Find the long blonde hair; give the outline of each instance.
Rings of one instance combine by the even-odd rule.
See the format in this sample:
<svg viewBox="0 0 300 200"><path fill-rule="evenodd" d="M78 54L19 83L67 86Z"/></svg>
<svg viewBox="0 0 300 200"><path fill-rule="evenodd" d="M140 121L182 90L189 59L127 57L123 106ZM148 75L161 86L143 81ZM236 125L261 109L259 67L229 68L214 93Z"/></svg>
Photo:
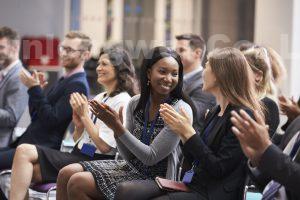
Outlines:
<svg viewBox="0 0 300 200"><path fill-rule="evenodd" d="M253 75L245 57L238 49L227 47L229 48L216 49L208 54L208 61L211 67L212 71L216 77L218 85L223 95L228 99L231 104L239 106L246 107L252 110L257 110L264 116L263 108L259 101L256 97L255 86L253 82Z"/></svg>
<svg viewBox="0 0 300 200"><path fill-rule="evenodd" d="M254 47L256 48L251 48L243 52L252 70L255 72L261 71L262 73L262 81L258 83L256 83L256 88L258 95L260 99L264 97L268 96L276 101L277 97L277 93L275 85L273 81L272 71L270 58L267 49L263 47Z"/></svg>

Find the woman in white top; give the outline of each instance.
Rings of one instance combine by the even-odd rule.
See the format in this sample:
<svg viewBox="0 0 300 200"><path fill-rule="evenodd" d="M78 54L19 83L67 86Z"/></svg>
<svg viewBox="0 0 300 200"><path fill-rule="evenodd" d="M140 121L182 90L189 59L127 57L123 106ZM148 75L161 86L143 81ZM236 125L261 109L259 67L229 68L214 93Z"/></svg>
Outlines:
<svg viewBox="0 0 300 200"><path fill-rule="evenodd" d="M116 152L116 142L113 136L113 131L107 127L104 123L95 117L89 109L87 97L78 93L73 93L70 97L70 101L73 111L73 122L75 126L73 137L76 144L71 153L66 152L62 152L48 148L36 145L24 144L18 146L14 159L12 170L12 177L10 197L15 200L20 199L24 199L31 182L37 183L44 182L56 182L59 170L67 165L81 161L105 159L113 159ZM97 70L98 77L97 81L105 88L105 91L93 98L99 102L104 102L117 111L121 110L125 111L124 107L126 107L132 95L136 94L137 91L135 83L135 71L128 53L124 50L119 48L113 48L101 51ZM59 182L58 185L64 184ZM61 193L59 189L58 195Z"/></svg>

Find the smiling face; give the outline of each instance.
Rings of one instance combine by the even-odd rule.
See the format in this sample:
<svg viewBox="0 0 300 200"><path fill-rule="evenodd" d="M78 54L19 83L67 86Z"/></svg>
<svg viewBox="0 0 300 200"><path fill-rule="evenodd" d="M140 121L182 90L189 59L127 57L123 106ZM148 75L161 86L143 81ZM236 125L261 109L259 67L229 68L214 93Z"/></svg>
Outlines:
<svg viewBox="0 0 300 200"><path fill-rule="evenodd" d="M13 59L14 53L15 55L16 48L11 44L7 38L3 37L4 38L0 38L0 69L7 67L12 61Z"/></svg>
<svg viewBox="0 0 300 200"><path fill-rule="evenodd" d="M97 78L98 83L99 83L105 86L109 86L109 85L114 83L117 81L116 78L116 74L115 69L110 60L108 54L102 54L99 59L98 63L98 67L96 69L98 76L98 80Z"/></svg>
<svg viewBox="0 0 300 200"><path fill-rule="evenodd" d="M216 81L217 83L216 78L216 77L212 70L210 65L208 61L205 65L204 69L202 75L203 73L203 86L202 90L207 92L212 93L216 90L217 86Z"/></svg>
<svg viewBox="0 0 300 200"><path fill-rule="evenodd" d="M152 93L157 93L157 94L165 96L170 94L174 89L177 86L178 82L179 66L175 59L171 57L165 57L156 62L148 71L148 79L150 82L151 89Z"/></svg>
<svg viewBox="0 0 300 200"><path fill-rule="evenodd" d="M75 68L83 61L82 54L82 50L80 49L81 39L77 38L72 39L68 38L65 38L62 43L60 47L60 57L62 66L63 66L67 69L71 70Z"/></svg>

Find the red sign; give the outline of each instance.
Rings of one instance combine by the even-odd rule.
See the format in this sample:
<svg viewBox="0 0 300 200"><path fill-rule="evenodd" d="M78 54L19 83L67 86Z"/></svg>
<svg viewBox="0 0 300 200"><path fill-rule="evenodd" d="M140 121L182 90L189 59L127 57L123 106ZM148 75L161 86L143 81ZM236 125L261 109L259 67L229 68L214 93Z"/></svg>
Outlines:
<svg viewBox="0 0 300 200"><path fill-rule="evenodd" d="M30 67L28 68L33 69L55 71L59 69L59 56L58 51L59 39L54 37L51 38L47 37L23 37L21 43L21 59L24 65Z"/></svg>

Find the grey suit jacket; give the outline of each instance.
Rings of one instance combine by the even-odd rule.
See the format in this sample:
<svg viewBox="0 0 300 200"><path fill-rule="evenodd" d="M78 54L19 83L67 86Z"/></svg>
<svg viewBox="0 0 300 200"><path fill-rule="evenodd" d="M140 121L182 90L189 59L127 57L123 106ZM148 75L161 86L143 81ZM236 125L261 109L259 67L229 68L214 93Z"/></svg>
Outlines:
<svg viewBox="0 0 300 200"><path fill-rule="evenodd" d="M183 85L183 87L185 94L189 96L193 102L196 108L197 116L195 116L193 126L194 124L194 128L198 129L199 131L202 130L204 123L205 114L207 110L208 109L212 109L216 104L215 97L210 94L202 91L203 83L202 75L202 71L199 72L192 75L194 76L187 77L189 78L184 78Z"/></svg>
<svg viewBox="0 0 300 200"><path fill-rule="evenodd" d="M14 128L25 109L26 105L28 104L28 100L27 89L22 83L19 78L20 69L24 66L19 62L15 67L10 70L0 83L0 148L8 146L9 142L10 142L12 133Z"/></svg>

